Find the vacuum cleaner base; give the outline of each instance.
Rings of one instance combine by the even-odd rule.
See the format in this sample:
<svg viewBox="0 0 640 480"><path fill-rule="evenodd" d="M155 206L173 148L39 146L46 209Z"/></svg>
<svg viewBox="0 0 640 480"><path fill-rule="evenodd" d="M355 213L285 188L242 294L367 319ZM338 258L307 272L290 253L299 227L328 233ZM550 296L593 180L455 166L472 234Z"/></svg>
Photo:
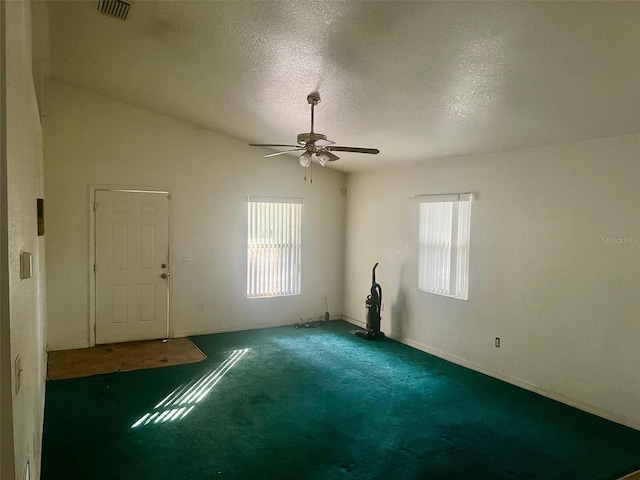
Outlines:
<svg viewBox="0 0 640 480"><path fill-rule="evenodd" d="M385 338L385 334L381 331L367 330L358 330L351 332L358 336L365 339L370 340L382 339Z"/></svg>

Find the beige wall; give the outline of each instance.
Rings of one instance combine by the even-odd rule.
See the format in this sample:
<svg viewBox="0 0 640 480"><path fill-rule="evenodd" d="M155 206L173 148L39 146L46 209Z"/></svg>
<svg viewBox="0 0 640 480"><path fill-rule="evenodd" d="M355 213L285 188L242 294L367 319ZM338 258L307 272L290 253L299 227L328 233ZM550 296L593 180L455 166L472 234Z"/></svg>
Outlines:
<svg viewBox="0 0 640 480"><path fill-rule="evenodd" d="M638 212L640 201L640 136L636 135L508 153L426 162L403 169L357 174L348 177L345 286L345 315L360 322L365 320L363 301L370 288L371 268L378 261L377 280L382 286L384 295L383 331L420 348L640 429L640 380L636 367L640 365L639 278L640 254ZM478 195L472 206L469 302L417 292L417 204L408 198L417 194L473 192ZM501 337L502 347L494 347L494 337Z"/></svg>
<svg viewBox="0 0 640 480"><path fill-rule="evenodd" d="M1 473L9 478L25 478L26 466L29 462L31 478L39 478L44 402L46 355L44 351L44 292L43 288L44 240L36 234L36 198L43 196L41 172L42 164L42 137L31 71L31 42L30 3L21 2L5 2L6 14L6 110L7 206L8 228L7 234L9 315L11 364L12 425L2 425L3 432L13 430L13 441L2 445L2 452L13 451L14 465ZM31 278L20 280L20 251L31 252L33 257L33 273ZM16 358L20 358L20 369L16 367ZM3 375L5 371L5 356L3 356Z"/></svg>
<svg viewBox="0 0 640 480"><path fill-rule="evenodd" d="M14 471L13 444L13 432L11 378L11 353L10 330L9 289L8 282L9 275L8 264L8 223L7 200L7 187L6 110L6 46L5 23L5 2L0 2L0 479L12 476Z"/></svg>
<svg viewBox="0 0 640 480"><path fill-rule="evenodd" d="M89 346L89 301L90 255L89 186L95 184L149 186L172 188L172 272L171 325L176 336L294 323L324 314L323 294L327 293L331 312L340 313L342 309L342 272L344 225L344 174L314 167L313 185L304 181L304 171L293 157L262 159L265 152L239 141L102 97L61 83L51 82L46 92L48 111L44 124L45 150L45 174L47 194L48 347L53 350ZM302 296L267 299L246 299L246 199L247 195L304 197ZM191 254L192 262L182 262L182 254Z"/></svg>

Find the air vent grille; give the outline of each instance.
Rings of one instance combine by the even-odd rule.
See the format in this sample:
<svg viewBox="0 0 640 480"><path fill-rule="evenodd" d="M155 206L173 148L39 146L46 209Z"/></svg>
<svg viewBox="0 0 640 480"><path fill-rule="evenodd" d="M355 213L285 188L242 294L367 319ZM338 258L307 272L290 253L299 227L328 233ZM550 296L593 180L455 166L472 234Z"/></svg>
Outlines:
<svg viewBox="0 0 640 480"><path fill-rule="evenodd" d="M123 20L126 20L131 4L129 1L123 0L98 0L98 10L102 13L109 16Z"/></svg>

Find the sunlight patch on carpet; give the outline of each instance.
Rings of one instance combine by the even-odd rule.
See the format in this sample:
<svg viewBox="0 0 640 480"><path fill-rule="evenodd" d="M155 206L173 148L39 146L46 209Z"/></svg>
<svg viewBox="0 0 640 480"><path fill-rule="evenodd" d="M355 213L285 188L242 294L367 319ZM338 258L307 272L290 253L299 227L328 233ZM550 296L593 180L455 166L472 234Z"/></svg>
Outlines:
<svg viewBox="0 0 640 480"><path fill-rule="evenodd" d="M152 411L146 413L131 426L131 428L136 428L149 425L176 421L184 418L194 409L196 405L208 395L213 388L224 376L250 349L246 348L232 351L228 358L218 367L207 372L199 378L193 380L187 384L178 387L156 404Z"/></svg>

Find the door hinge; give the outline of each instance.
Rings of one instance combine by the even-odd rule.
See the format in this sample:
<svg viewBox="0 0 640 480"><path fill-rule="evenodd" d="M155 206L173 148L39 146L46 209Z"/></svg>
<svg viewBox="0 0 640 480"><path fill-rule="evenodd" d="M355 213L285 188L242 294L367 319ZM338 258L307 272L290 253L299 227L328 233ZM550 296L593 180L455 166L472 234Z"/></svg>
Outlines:
<svg viewBox="0 0 640 480"><path fill-rule="evenodd" d="M94 273L96 273L97 269L97 265L98 264L94 263Z"/></svg>
<svg viewBox="0 0 640 480"><path fill-rule="evenodd" d="M97 209L97 202L93 202L93 210L96 211Z"/></svg>

